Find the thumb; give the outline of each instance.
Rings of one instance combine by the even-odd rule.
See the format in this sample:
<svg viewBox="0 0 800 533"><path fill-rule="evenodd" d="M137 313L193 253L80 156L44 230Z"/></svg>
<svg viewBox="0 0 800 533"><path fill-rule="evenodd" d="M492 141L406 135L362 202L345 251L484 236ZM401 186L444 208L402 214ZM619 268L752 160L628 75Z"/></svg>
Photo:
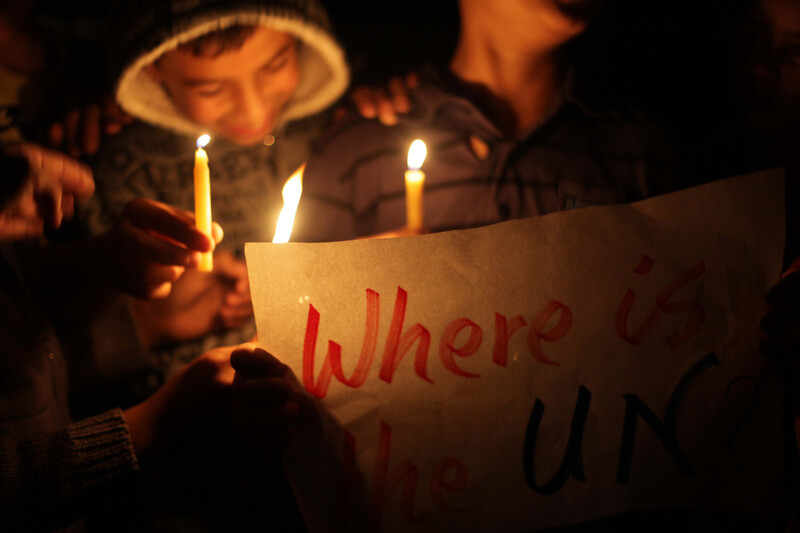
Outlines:
<svg viewBox="0 0 800 533"><path fill-rule="evenodd" d="M284 375L289 368L276 358L263 349L253 344L246 343L241 345L235 349L231 355L231 364L237 373L249 378L270 377L280 377Z"/></svg>

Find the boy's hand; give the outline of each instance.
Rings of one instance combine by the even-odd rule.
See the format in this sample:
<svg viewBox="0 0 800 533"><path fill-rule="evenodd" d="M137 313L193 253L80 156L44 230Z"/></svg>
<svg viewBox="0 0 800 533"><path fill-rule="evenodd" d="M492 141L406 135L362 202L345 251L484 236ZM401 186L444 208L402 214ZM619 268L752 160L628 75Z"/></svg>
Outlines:
<svg viewBox="0 0 800 533"><path fill-rule="evenodd" d="M235 370L233 393L234 420L237 431L246 443L258 449L271 448L280 448L286 445L294 434L299 414L299 407L290 384L286 377L289 368L264 350L252 344L243 344L235 349L231 356L231 363Z"/></svg>
<svg viewBox="0 0 800 533"><path fill-rule="evenodd" d="M762 352L772 357L789 373L793 383L796 387L800 388L800 258L797 258L791 265L780 281L768 291L766 298L768 309L761 319L761 328L763 335L760 345ZM800 409L800 403L796 406Z"/></svg>
<svg viewBox="0 0 800 533"><path fill-rule="evenodd" d="M222 229L215 222L212 227L213 240L195 228L194 214L153 200L139 198L128 203L111 231L102 238L109 275L119 290L140 298L164 298L171 292L173 283L181 276L187 267L197 266L200 259L200 252L212 251L217 243L222 239Z"/></svg>
<svg viewBox="0 0 800 533"><path fill-rule="evenodd" d="M63 121L52 124L49 133L51 146L62 148L74 157L95 154L99 149L103 135L112 135L118 133L124 125L132 122L133 118L122 110L116 103L110 94L103 98L101 103L93 103L80 108L70 109L65 115Z"/></svg>
<svg viewBox="0 0 800 533"><path fill-rule="evenodd" d="M207 273L192 269L188 270L174 284L171 292L167 298L159 300L136 301L135 310L140 330L146 343L151 347L168 341L183 342L201 337L219 329L240 327L253 315L246 264L226 250L215 255L213 272Z"/></svg>
<svg viewBox="0 0 800 533"><path fill-rule="evenodd" d="M38 236L43 233L44 227L57 228L64 219L69 219L74 215L75 205L88 199L94 193L94 181L89 168L61 153L45 149L30 143L19 143L2 147L0 170L2 182L0 182L0 240L13 240Z"/></svg>
<svg viewBox="0 0 800 533"><path fill-rule="evenodd" d="M207 438L214 435L228 434L232 428L231 392L234 378L234 371L230 363L230 357L233 347L224 347L209 351L193 361L166 383L147 400L125 411L125 418L129 429L134 450L140 460L146 459L181 441L189 442L193 439Z"/></svg>
<svg viewBox="0 0 800 533"><path fill-rule="evenodd" d="M399 77L392 77L387 84L387 88L377 88L362 86L357 87L352 90L350 97L362 117L369 119L376 118L385 125L390 126L397 124L397 115L410 112L411 104L408 95L408 91L418 86L419 82L417 73L410 73L403 78Z"/></svg>

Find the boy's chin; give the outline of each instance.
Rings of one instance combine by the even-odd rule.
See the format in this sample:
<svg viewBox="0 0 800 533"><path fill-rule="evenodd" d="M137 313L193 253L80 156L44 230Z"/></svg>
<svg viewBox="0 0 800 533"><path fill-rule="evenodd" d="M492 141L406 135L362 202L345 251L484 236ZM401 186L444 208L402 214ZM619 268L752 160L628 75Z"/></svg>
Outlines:
<svg viewBox="0 0 800 533"><path fill-rule="evenodd" d="M217 135L239 146L246 147L258 145L263 143L268 134L248 135L240 135L229 133L218 132Z"/></svg>
<svg viewBox="0 0 800 533"><path fill-rule="evenodd" d="M271 120L262 127L255 129L241 128L219 124L215 127L211 128L217 137L222 137L228 141L240 146L252 146L264 143L265 139L269 137L273 130L274 123Z"/></svg>

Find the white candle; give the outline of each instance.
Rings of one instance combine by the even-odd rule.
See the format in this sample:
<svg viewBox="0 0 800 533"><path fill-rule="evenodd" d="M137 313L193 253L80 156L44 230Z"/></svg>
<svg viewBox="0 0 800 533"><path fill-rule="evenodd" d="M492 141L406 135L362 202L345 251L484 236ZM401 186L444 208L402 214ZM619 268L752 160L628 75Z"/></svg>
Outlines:
<svg viewBox="0 0 800 533"><path fill-rule="evenodd" d="M210 136L206 134L197 139L197 149L195 155L194 176L195 210L196 228L213 239L210 197L210 174L208 164L208 156L204 148L210 140ZM211 251L202 254L201 260L198 266L198 270L208 272L213 271L213 259Z"/></svg>
<svg viewBox="0 0 800 533"><path fill-rule="evenodd" d="M417 230L423 229L424 222L423 211L423 193L425 177L425 173L420 170L427 153L426 145L422 140L416 139L410 146L407 159L408 169L405 173L406 195L406 203L407 225L408 229Z"/></svg>

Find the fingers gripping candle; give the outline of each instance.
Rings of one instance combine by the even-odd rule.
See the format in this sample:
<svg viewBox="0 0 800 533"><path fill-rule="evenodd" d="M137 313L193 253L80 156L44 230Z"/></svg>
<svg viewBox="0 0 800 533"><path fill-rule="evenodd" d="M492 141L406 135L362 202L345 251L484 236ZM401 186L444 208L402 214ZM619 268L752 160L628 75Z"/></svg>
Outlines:
<svg viewBox="0 0 800 533"><path fill-rule="evenodd" d="M213 239L211 231L212 223L210 197L210 176L208 164L208 156L204 148L210 140L210 136L206 134L197 139L197 149L195 153L194 178L195 208L196 228L201 231ZM213 260L211 251L202 254L201 260L198 266L198 270L210 273L213 269Z"/></svg>
<svg viewBox="0 0 800 533"><path fill-rule="evenodd" d="M421 140L417 139L411 144L408 154L408 169L405 173L407 226L409 229L420 230L423 228L423 190L425 178L425 173L420 170L427 153L426 144Z"/></svg>

